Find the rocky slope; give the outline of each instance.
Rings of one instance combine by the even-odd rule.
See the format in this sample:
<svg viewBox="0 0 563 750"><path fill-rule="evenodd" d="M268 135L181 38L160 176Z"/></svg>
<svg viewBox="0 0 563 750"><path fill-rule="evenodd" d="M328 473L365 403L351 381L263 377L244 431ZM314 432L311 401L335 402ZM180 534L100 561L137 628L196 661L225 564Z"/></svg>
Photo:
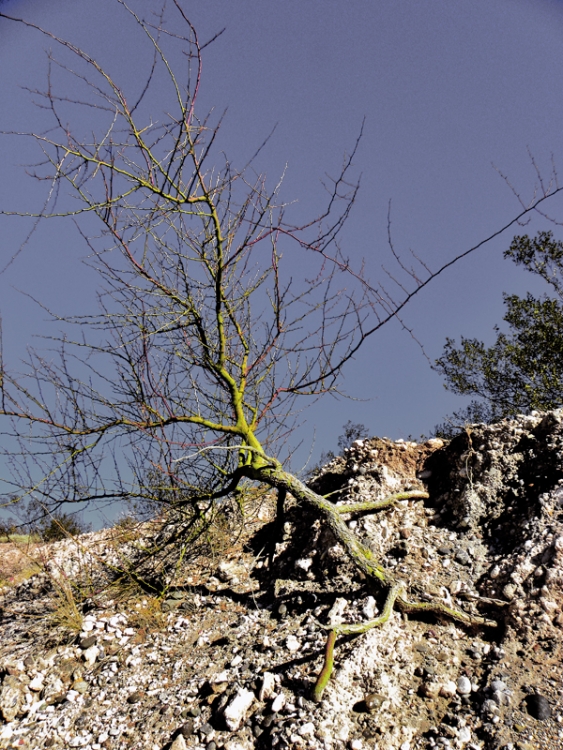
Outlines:
<svg viewBox="0 0 563 750"><path fill-rule="evenodd" d="M363 621L374 617L382 603L381 593L357 574L332 537L300 507L290 507L272 565L262 553L272 532L270 497L242 536L216 558L209 554L184 561L163 599L108 586L103 561L118 560L138 543L133 533L119 543L109 530L50 546L40 572L17 586L5 587L0 600L0 748L99 748L242 750L258 748L411 750L433 748L477 750L562 750L563 744L563 415L562 411L523 417L491 426L473 425L447 445L435 439L423 445L377 438L357 442L314 478L315 488L340 503L379 498L404 489L428 489L430 500L407 500L381 513L350 516L350 527L409 584L413 597L438 599L498 621L498 628L466 628L442 618L393 615L385 626L357 637L340 637L336 645L335 671L320 704L311 701L311 687L322 666L327 623Z"/></svg>

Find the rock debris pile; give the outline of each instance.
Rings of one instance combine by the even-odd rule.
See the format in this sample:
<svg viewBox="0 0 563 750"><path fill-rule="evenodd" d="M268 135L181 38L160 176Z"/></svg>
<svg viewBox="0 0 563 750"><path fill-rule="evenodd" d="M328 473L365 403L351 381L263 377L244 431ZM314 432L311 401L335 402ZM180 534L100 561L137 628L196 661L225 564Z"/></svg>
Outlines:
<svg viewBox="0 0 563 750"><path fill-rule="evenodd" d="M378 499L407 489L428 489L429 500L406 500L378 513L349 514L349 526L399 578L407 582L412 598L438 600L499 622L496 628L466 628L444 618L393 615L386 625L358 637L339 637L335 653L335 670L320 704L311 701L311 688L322 666L327 624L361 622L376 616L384 601L383 593L359 575L331 535L310 512L290 504L272 563L261 554L274 526L266 517L217 560L208 555L185 563L161 598L109 588L100 560L116 560L122 554L107 531L81 538L78 552L73 539L54 546L51 565L17 586L4 587L0 600L0 748L129 748L137 750L241 750L275 748L334 750L562 750L563 742L563 411L521 417L490 426L472 425L448 444L436 439L422 444L376 438L356 442L312 479L313 488L340 504ZM65 594L67 581L72 581L75 600ZM96 554L84 553L96 542Z"/></svg>

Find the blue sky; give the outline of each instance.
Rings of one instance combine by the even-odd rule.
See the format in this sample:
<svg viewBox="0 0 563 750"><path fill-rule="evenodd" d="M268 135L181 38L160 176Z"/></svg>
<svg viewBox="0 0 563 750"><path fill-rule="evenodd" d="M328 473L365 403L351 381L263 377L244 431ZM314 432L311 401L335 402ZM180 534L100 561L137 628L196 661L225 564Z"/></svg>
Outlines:
<svg viewBox="0 0 563 750"><path fill-rule="evenodd" d="M526 200L532 197L536 178L529 152L546 175L552 159L563 170L563 3L544 0L474 0L470 3L447 0L208 0L204 3L187 0L184 5L203 40L225 26L226 31L206 53L200 107L228 108L220 144L232 160L242 163L276 124L277 128L259 164L273 183L286 168L284 196L295 200L296 215L314 215L324 196L319 180L338 171L344 152L352 147L365 117L365 133L355 162L362 176L362 190L342 239L347 252L355 258L368 257L373 268L389 264L386 220L391 199L394 241L401 253L415 252L433 269L498 229L518 213L520 205L495 168L505 174ZM302 442L299 460L336 446L337 437L347 419L366 424L371 433L397 438L426 432L463 401L447 393L415 342L394 323L371 340L347 371L344 387L353 400L326 398L307 411L294 442ZM70 224L45 223L0 278L0 310L3 319L5 363L16 363L28 344L43 346L33 335L51 333L53 325L26 293L62 314L89 309L95 304L95 281L79 263L87 253ZM530 226L510 232L450 270L414 301L403 316L432 360L440 355L446 337L476 336L491 342L503 313L502 292L540 291L541 287L501 257L514 233L531 232L546 225L535 219ZM75 42L98 58L127 86L134 86L141 59L114 0L3 0L0 10L34 21ZM45 40L30 30L0 19L0 130L39 128L41 119L22 86L41 87L45 84ZM34 160L34 150L14 138L0 137L0 206L7 210L34 210L43 191L28 178L20 165ZM11 217L0 217L0 266L11 257L26 235L27 225ZM149 0L131 0L134 7L149 7ZM561 215L560 206L553 202L552 214Z"/></svg>

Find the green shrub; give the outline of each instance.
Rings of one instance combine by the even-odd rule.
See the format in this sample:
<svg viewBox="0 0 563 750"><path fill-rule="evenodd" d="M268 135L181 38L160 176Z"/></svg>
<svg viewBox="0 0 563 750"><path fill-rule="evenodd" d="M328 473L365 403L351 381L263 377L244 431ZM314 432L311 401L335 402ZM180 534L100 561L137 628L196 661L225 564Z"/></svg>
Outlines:
<svg viewBox="0 0 563 750"><path fill-rule="evenodd" d="M46 542L50 542L62 540L71 537L77 536L86 532L86 526L75 516L60 512L52 515L44 521L39 531L42 540Z"/></svg>

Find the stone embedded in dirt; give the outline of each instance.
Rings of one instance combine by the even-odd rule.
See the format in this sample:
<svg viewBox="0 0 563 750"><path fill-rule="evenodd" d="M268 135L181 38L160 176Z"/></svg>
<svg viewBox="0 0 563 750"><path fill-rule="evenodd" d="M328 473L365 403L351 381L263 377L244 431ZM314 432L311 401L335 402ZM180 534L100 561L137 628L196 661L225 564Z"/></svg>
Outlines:
<svg viewBox="0 0 563 750"><path fill-rule="evenodd" d="M381 707L385 699L380 695L376 693L369 693L365 695L364 700L365 705L368 711L374 713L378 711Z"/></svg>
<svg viewBox="0 0 563 750"><path fill-rule="evenodd" d="M443 684L440 689L440 696L447 698L451 698L455 695L457 691L457 687L456 683L450 680Z"/></svg>
<svg viewBox="0 0 563 750"><path fill-rule="evenodd" d="M275 689L275 678L273 673L269 672L264 672L262 676L262 683L258 697L261 702L265 701L269 699L273 696Z"/></svg>
<svg viewBox="0 0 563 750"><path fill-rule="evenodd" d="M232 585L236 585L249 576L244 566L234 561L222 561L217 568L216 575L220 581Z"/></svg>
<svg viewBox="0 0 563 750"><path fill-rule="evenodd" d="M548 700L542 695L538 693L533 693L535 694L528 695L525 700L528 713L536 719L540 721L544 721L550 719L551 715L551 709Z"/></svg>
<svg viewBox="0 0 563 750"><path fill-rule="evenodd" d="M40 692L44 686L44 677L41 673L31 680L28 686L29 690L36 692Z"/></svg>
<svg viewBox="0 0 563 750"><path fill-rule="evenodd" d="M277 713L281 711L284 706L286 702L286 697L285 693L281 692L276 696L271 706L272 713Z"/></svg>
<svg viewBox="0 0 563 750"><path fill-rule="evenodd" d="M230 731L236 731L239 727L245 718L247 713L255 698L254 693L242 687L240 687L225 708L223 712L223 716L226 724Z"/></svg>
<svg viewBox="0 0 563 750"><path fill-rule="evenodd" d="M83 657L85 664L87 668L91 668L95 663L97 659L100 654L100 649L95 645L86 649L83 653Z"/></svg>
<svg viewBox="0 0 563 750"><path fill-rule="evenodd" d="M294 653L300 650L301 644L299 640L294 636L296 635L290 634L286 639L286 647L290 652Z"/></svg>
<svg viewBox="0 0 563 750"><path fill-rule="evenodd" d="M465 676L460 676L457 681L457 690L458 694L463 695L467 695L471 693L472 688L471 681Z"/></svg>
<svg viewBox="0 0 563 750"><path fill-rule="evenodd" d="M494 700L490 699L486 699L483 703L481 709L483 714L487 715L494 716L499 714L499 705Z"/></svg>
<svg viewBox="0 0 563 750"><path fill-rule="evenodd" d="M190 719L180 728L179 732L182 736L186 738L191 736L194 732L194 722Z"/></svg>
<svg viewBox="0 0 563 750"><path fill-rule="evenodd" d="M187 745L183 735L179 734L174 740L170 747L170 750L187 750Z"/></svg>
<svg viewBox="0 0 563 750"><path fill-rule="evenodd" d="M0 691L0 710L5 721L10 722L14 720L25 703L25 685L16 677L8 674L3 678L2 687Z"/></svg>
<svg viewBox="0 0 563 750"><path fill-rule="evenodd" d="M97 641L97 635L92 635L81 639L79 643L81 649L86 650L95 645Z"/></svg>

